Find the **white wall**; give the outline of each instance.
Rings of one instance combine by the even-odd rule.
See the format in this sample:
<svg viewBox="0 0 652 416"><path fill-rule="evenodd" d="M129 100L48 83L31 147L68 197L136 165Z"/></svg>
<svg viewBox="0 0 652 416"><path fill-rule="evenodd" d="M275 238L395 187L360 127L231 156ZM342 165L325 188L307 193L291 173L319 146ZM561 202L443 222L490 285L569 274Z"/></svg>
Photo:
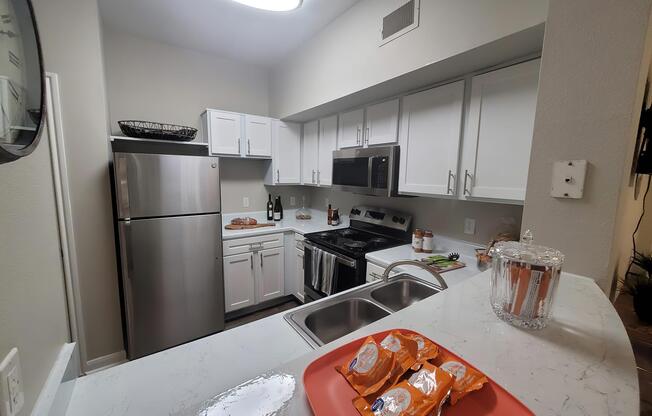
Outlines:
<svg viewBox="0 0 652 416"><path fill-rule="evenodd" d="M268 116L268 71L258 67L220 58L212 55L173 46L116 31L109 27L104 27L105 58L112 133L119 133L118 120L131 119L164 122L199 127L200 115L207 107Z"/></svg>
<svg viewBox="0 0 652 416"><path fill-rule="evenodd" d="M9 164L0 165L0 306L0 361L14 347L18 348L22 366L26 402L22 415L29 414L62 345L70 341L67 316L63 269L61 260L57 217L47 134L43 134L41 141L32 155Z"/></svg>
<svg viewBox="0 0 652 416"><path fill-rule="evenodd" d="M221 158L220 164L222 203L222 213L241 213L259 211L265 211L269 193L272 194L272 200L280 194L284 210L301 207L302 197L306 196L306 204L309 205L310 195L310 188L299 186L265 186L263 180L266 170L267 161L225 158ZM249 208L243 205L243 197L249 198ZM290 205L290 197L295 197L295 206Z"/></svg>
<svg viewBox="0 0 652 416"><path fill-rule="evenodd" d="M322 188L313 188L310 198L312 208L323 210L327 208L326 198L331 203L333 208L339 208L341 213L348 214L352 206L357 205L375 206L389 208L412 215L414 227L432 230L436 234L484 245L499 233L505 231L519 234L522 212L522 206L468 201L464 201L435 198L418 197L414 198L392 198L369 196L362 196L347 192L337 192ZM464 234L464 218L471 218L476 220L476 233L472 235Z"/></svg>
<svg viewBox="0 0 652 416"><path fill-rule="evenodd" d="M362 0L336 19L299 49L288 56L272 72L271 108L273 116L286 117L359 91L433 63L438 62L509 35L545 22L548 0L421 0L421 19L419 28L384 46L379 48L380 27L383 16L405 2L399 0Z"/></svg>
<svg viewBox="0 0 652 416"><path fill-rule="evenodd" d="M595 278L605 292L610 292L615 262L613 250L623 177L632 156L631 149L642 100L642 91L648 68L646 44L651 5L651 0L633 0L625 2L606 0L551 0L546 27L528 185L523 217L523 228L533 229L535 242L560 249L566 256L564 270ZM549 196L552 162L565 159L586 159L590 162L584 197L580 200L555 199Z"/></svg>
<svg viewBox="0 0 652 416"><path fill-rule="evenodd" d="M63 133L65 138L71 200L73 226L76 242L81 298L86 338L87 360L114 353L123 349L113 228L108 170L108 122L102 48L98 8L95 0L33 0L43 50L45 70L59 74Z"/></svg>

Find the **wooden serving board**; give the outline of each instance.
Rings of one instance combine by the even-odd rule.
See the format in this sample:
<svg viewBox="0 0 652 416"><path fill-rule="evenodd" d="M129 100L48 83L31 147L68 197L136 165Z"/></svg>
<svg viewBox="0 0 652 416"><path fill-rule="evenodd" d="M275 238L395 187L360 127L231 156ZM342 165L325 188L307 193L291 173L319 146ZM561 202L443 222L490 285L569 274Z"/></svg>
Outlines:
<svg viewBox="0 0 652 416"><path fill-rule="evenodd" d="M277 224L273 223L260 223L262 224L246 225L229 224L224 226L224 228L228 230L238 230L253 229L265 227L273 227Z"/></svg>

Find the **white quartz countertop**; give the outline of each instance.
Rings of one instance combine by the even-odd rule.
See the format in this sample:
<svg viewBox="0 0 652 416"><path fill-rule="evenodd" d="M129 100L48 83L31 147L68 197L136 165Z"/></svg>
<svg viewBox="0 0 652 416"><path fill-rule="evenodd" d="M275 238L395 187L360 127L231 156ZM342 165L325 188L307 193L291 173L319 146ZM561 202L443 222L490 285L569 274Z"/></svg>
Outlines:
<svg viewBox="0 0 652 416"><path fill-rule="evenodd" d="M294 232L302 234L324 231L340 228L345 228L349 226L349 220L348 215L341 215L341 223L337 226L331 226L327 224L327 212L310 209L312 217L310 220L297 220L295 217L296 210L284 210L284 219L275 223L275 227L267 227L245 230L227 230L223 227L231 222L232 218L243 217L250 217L254 218L260 223L265 223L269 222L266 218L266 212L255 212L231 214L224 214L222 217L222 236L223 240L269 234L281 232Z"/></svg>
<svg viewBox="0 0 652 416"><path fill-rule="evenodd" d="M453 285L449 289L380 320L314 351L293 331L280 314L160 353L78 379L67 415L199 415L246 414L311 415L302 385L302 374L307 365L321 355L351 340L392 328L407 328L421 333L463 357L513 394L537 415L636 415L639 411L639 393L636 367L631 346L624 327L612 305L593 280L563 273L552 313L553 319L548 327L539 331L526 331L500 321L489 306L489 278L491 270Z"/></svg>
<svg viewBox="0 0 652 416"><path fill-rule="evenodd" d="M435 236L435 245L433 253L416 253L410 244L395 247L366 254L366 259L371 262L380 266L386 267L393 262L401 260L419 260L426 257L434 255L447 255L456 251L460 256L459 261L465 263L465 267L441 273L442 278L444 279L449 287L465 281L483 271L478 268L475 256L475 248L480 246L440 236ZM405 272L433 283L437 283L429 272L414 266L399 266L392 271Z"/></svg>

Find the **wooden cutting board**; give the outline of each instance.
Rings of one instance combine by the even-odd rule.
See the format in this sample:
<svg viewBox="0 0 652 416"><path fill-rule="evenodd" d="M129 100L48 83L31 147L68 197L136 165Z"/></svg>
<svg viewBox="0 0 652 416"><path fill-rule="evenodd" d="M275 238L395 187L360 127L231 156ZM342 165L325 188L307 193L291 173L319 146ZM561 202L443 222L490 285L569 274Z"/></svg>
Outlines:
<svg viewBox="0 0 652 416"><path fill-rule="evenodd" d="M261 224L249 225L241 225L231 224L225 225L225 229L230 230L239 230L252 229L266 227L273 227L277 224L273 223L259 223Z"/></svg>

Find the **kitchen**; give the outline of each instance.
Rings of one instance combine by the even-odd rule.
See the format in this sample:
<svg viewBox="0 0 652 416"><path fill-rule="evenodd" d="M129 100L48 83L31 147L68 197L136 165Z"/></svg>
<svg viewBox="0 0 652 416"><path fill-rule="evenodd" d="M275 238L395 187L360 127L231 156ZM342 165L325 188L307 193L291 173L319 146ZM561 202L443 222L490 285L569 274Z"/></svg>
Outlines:
<svg viewBox="0 0 652 416"><path fill-rule="evenodd" d="M57 305L49 304L60 328L37 354L30 345L38 336L8 331L8 347L18 346L26 381L28 409L42 412L46 387L61 360L61 345L75 345L69 353L81 368L68 386L67 414L161 414L199 414L234 388L278 368L293 378L292 398L274 411L284 414L308 414L301 381L304 367L328 351L366 335L392 328L414 329L470 361L537 414L584 407L608 389L609 407L592 407L593 414L638 413L639 388L631 345L611 304L621 260L630 254L615 249L631 242L632 223L619 217L630 206L628 173L649 64L645 36L649 12L647 1L626 7L601 4L593 15L581 17L588 27L608 27L601 40L587 40L581 25L571 29L564 22L580 10L557 1L460 5L437 1L304 1L297 10L277 13L262 11L230 1L198 1L193 10L179 10L171 0L161 5L152 2L104 1L68 12L90 25L63 30L54 17L64 13L45 1L33 1L53 98L54 134L31 155L6 167L40 158L62 176L60 218L68 232ZM475 254L502 233L516 239L530 228L536 244L558 248L566 256L551 325L540 333L517 330L498 320L489 306L489 272ZM146 270L160 245L160 275L173 276L189 263L199 268L216 248L222 295L214 302L203 292L206 307L224 310L224 319L210 320L209 329L138 350L152 339L191 328L181 309L203 304L190 300L178 311L143 300L140 304L165 308L145 311L151 321L135 321L128 300L157 293L155 285L137 293L124 291L125 272ZM411 273L430 295L400 310L361 293L381 313L328 338L302 314L358 291L385 287L381 277L391 262L457 254L465 267L440 273L444 284L424 270L402 265L395 270ZM159 121L198 129L194 141L174 144L125 138L118 120ZM120 226L135 230L141 220L219 216L219 224L196 225L192 233L169 229L170 244L143 239L147 234L121 233ZM583 197L577 199L551 196L553 162L589 160ZM526 357L499 345L502 338L535 350L559 372L538 381L513 376L517 369L540 372ZM198 194L193 182L185 182L183 203L172 212L146 212L183 174L203 180ZM413 25L382 40L382 18L410 2ZM609 358L595 370L597 380L612 370L618 372L621 389L576 380L603 353ZM333 260L339 269L311 289L313 254L305 245L318 247L322 264ZM208 161L201 176L190 166L161 170L168 156ZM432 231L433 253L415 253L411 246L415 229ZM270 197L280 197L284 218L268 228L265 208ZM578 44L613 42L602 58L578 50ZM175 179L153 187L133 166ZM250 230L226 230L233 220L253 217L260 227ZM529 386L553 386L557 376L569 381L559 391L533 392ZM120 213L121 184L128 183L129 213ZM327 225L328 206L338 209L339 225ZM124 165L128 180L116 175L113 201L110 177ZM129 263L128 239L142 260ZM498 355L478 351L479 342L499 351ZM353 276L354 285L337 285L343 275ZM254 414L261 409L241 409L230 414ZM588 64L600 69L596 75L583 72ZM610 73L608 88L594 88ZM74 37L75 47L63 51L61 46ZM195 209L205 198L218 204ZM159 379L174 380L162 387L152 382ZM602 19L616 12L625 20ZM563 372L576 359L579 369ZM80 74L74 60L89 69ZM624 63L616 68L601 58ZM336 316L322 322L345 322ZM353 275L344 263L356 265ZM617 99L620 107L605 105Z"/></svg>

